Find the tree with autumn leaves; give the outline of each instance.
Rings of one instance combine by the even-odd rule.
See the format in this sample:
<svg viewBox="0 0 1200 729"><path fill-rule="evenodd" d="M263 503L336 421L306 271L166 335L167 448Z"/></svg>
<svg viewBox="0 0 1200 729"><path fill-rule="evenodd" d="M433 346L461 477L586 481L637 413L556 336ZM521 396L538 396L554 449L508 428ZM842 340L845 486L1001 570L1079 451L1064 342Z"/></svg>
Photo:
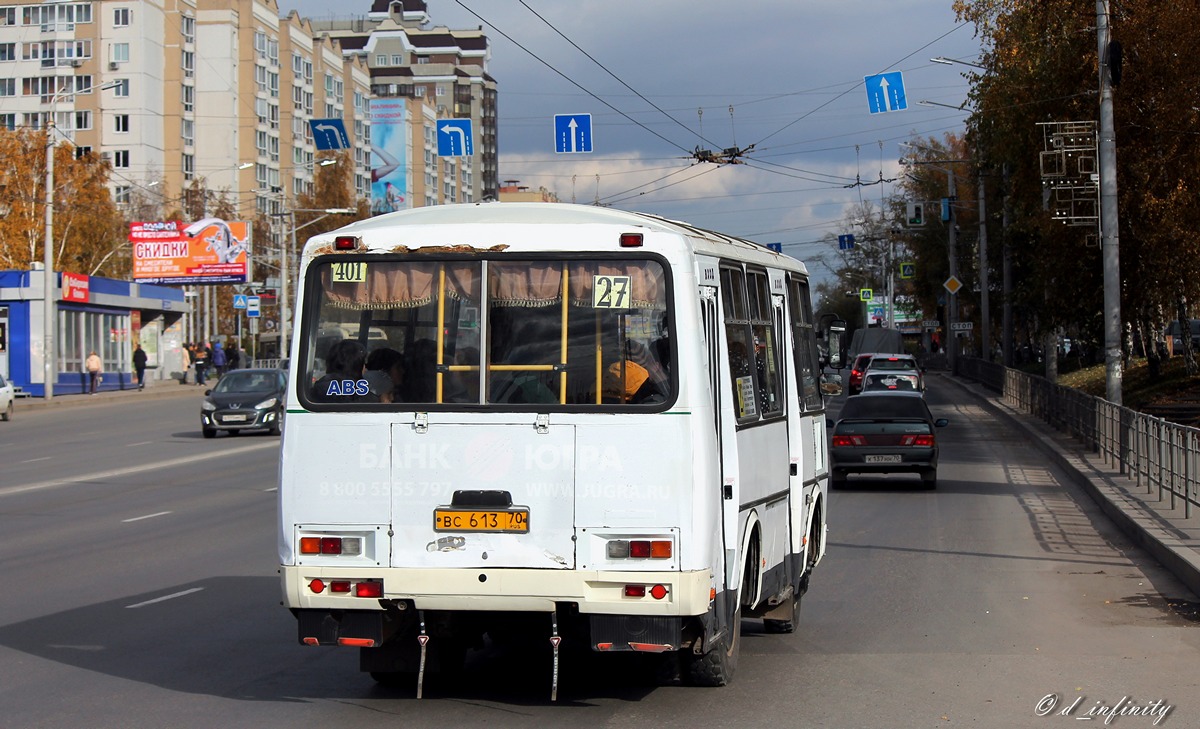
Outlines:
<svg viewBox="0 0 1200 729"><path fill-rule="evenodd" d="M900 222L906 201L937 201L946 195L946 169L953 169L958 188L954 208L960 226L959 275L968 285L958 294L966 319L979 317L978 223L977 185L984 184L989 236L988 265L992 331L1000 334L1003 270L1007 258L1016 346L1037 344L1061 331L1099 347L1103 341L1102 261L1097 226L1071 226L1052 219L1042 174L1043 122L1097 121L1099 73L1095 3L1076 0L954 0L957 17L974 25L983 47L979 67L963 73L971 83L966 134L914 140L905 157L909 163L887 213ZM1148 356L1153 371L1158 365L1155 343L1169 320L1195 318L1200 297L1200 197L1195 189L1200 162L1200 106L1195 103L1195 87L1200 80L1200 57L1192 51L1200 40L1200 5L1191 0L1123 0L1111 3L1109 26L1119 49L1108 61L1118 70L1114 85L1122 318L1146 345L1129 354ZM946 273L946 233L935 208L926 211L927 226L902 233L919 273L910 290L928 313L934 311ZM1197 368L1185 335L1189 370Z"/></svg>
<svg viewBox="0 0 1200 729"><path fill-rule="evenodd" d="M89 275L128 276L129 258L125 221L108 191L110 163L89 152L77 158L72 144L58 143L54 150L54 260L57 269ZM0 156L5 162L0 171L0 269L27 269L44 259L47 131L27 129L0 130Z"/></svg>

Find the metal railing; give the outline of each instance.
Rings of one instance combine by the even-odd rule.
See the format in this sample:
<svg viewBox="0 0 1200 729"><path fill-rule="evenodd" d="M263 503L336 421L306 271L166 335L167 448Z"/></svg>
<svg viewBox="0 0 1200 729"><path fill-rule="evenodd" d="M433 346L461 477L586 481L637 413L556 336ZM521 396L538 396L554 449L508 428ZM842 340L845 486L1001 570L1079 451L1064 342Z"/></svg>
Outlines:
<svg viewBox="0 0 1200 729"><path fill-rule="evenodd" d="M1193 505L1200 505L1200 428L1176 424L1159 417L1142 413L1049 381L1044 378L974 358L959 357L956 368L956 374L972 379L1000 394L1010 406L1039 418L1056 429L1072 435L1152 495L1156 490L1159 503L1166 498L1170 509L1177 508L1181 500L1185 518L1190 518Z"/></svg>

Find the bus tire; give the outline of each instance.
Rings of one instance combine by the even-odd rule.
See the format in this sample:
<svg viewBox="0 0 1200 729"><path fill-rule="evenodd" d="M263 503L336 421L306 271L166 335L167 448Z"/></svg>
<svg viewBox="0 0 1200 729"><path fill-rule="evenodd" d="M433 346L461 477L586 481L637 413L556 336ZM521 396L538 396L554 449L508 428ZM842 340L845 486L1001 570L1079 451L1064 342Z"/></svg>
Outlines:
<svg viewBox="0 0 1200 729"><path fill-rule="evenodd" d="M801 595L794 593L790 599L791 603L791 616L787 619L768 619L764 618L764 631L769 634L789 634L795 632L796 628L799 623L801 604Z"/></svg>
<svg viewBox="0 0 1200 729"><path fill-rule="evenodd" d="M687 653L687 677L694 686L713 687L726 686L731 682L737 666L740 649L741 620L742 610L740 604L732 619L729 631L704 654Z"/></svg>

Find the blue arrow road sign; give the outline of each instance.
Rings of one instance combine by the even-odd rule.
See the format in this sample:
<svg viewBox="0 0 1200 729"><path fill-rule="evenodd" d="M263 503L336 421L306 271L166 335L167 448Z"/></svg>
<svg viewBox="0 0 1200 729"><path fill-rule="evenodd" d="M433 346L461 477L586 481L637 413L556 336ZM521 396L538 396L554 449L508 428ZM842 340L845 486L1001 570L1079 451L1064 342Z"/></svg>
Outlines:
<svg viewBox="0 0 1200 729"><path fill-rule="evenodd" d="M328 119L311 119L309 123L316 149L322 151L326 150L349 149L350 145L343 121L339 118L332 118Z"/></svg>
<svg viewBox="0 0 1200 729"><path fill-rule="evenodd" d="M839 250L852 250L855 246L855 238L853 234L841 234L838 236Z"/></svg>
<svg viewBox="0 0 1200 729"><path fill-rule="evenodd" d="M233 297L233 309L247 309L247 295L235 294Z"/></svg>
<svg viewBox="0 0 1200 729"><path fill-rule="evenodd" d="M261 317L260 301L260 297L256 296L247 296L247 305L246 312L248 317Z"/></svg>
<svg viewBox="0 0 1200 729"><path fill-rule="evenodd" d="M897 71L873 76L864 77L870 113L874 114L902 110L908 108L903 84L902 73Z"/></svg>
<svg viewBox="0 0 1200 729"><path fill-rule="evenodd" d="M437 121L437 154L442 157L461 156L473 156L472 119L443 119Z"/></svg>
<svg viewBox="0 0 1200 729"><path fill-rule="evenodd" d="M766 244L766 245L769 250L779 253L782 253L782 242L774 242Z"/></svg>
<svg viewBox="0 0 1200 729"><path fill-rule="evenodd" d="M589 153L593 151L592 138L592 123L590 114L563 114L554 116L555 138L556 153Z"/></svg>

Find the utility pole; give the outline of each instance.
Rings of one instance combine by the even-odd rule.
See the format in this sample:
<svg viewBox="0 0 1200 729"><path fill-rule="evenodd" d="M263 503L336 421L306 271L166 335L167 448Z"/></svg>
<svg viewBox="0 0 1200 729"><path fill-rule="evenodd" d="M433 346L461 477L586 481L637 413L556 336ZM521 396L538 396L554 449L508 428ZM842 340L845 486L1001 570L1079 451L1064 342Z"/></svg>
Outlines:
<svg viewBox="0 0 1200 729"><path fill-rule="evenodd" d="M1002 249L1002 288L1003 298L1002 321L1002 340L1003 364L1007 367L1013 367L1015 360L1013 334L1012 301L1012 246L1008 232L1011 215L1012 200L1009 191L1009 169L1007 163L1003 166L1003 178Z"/></svg>
<svg viewBox="0 0 1200 729"><path fill-rule="evenodd" d="M957 237L955 207L956 193L956 180L953 168L946 168L948 180L948 251L949 275L951 279L957 279L958 270L957 261ZM947 302L947 351L950 370L953 374L957 357L958 340L954 325L957 320L957 292L950 293Z"/></svg>
<svg viewBox="0 0 1200 729"><path fill-rule="evenodd" d="M1100 205L1100 221L1103 275L1106 399L1116 405L1122 405L1122 372L1119 251L1118 238L1118 208L1116 166L1116 154L1110 48L1108 0L1096 0L1100 96L1099 145Z"/></svg>
<svg viewBox="0 0 1200 729"><path fill-rule="evenodd" d="M991 346L989 291L988 248L987 223L985 200L985 177L981 168L978 177L979 251L980 263L979 281L981 302L981 354L984 361L992 361Z"/></svg>

